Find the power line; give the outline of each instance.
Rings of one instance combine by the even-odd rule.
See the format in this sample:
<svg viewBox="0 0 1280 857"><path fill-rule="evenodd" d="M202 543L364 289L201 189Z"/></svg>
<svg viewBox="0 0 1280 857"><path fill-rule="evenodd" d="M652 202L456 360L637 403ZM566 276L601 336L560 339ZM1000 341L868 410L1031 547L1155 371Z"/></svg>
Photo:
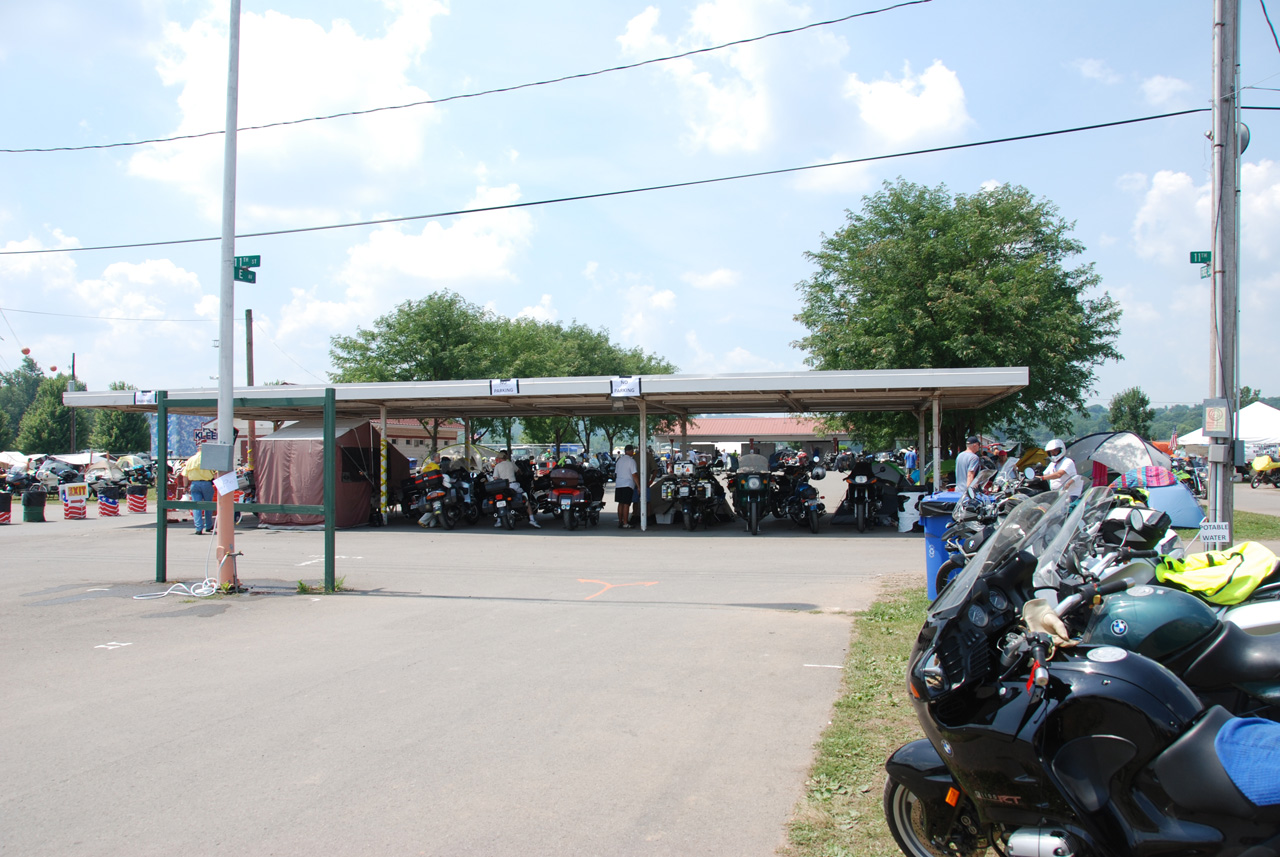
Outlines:
<svg viewBox="0 0 1280 857"><path fill-rule="evenodd" d="M1210 108L1195 108L1185 110L1043 132L1038 132L974 142L957 144L815 164L664 184L475 208L353 222L240 234L236 235L237 239L258 238L435 219L469 214L493 212L683 188L793 173L928 154L946 152L1116 127L1193 114L1209 112ZM82 247L0 251L0 256L129 249L213 242L221 238L209 237Z"/></svg>
<svg viewBox="0 0 1280 857"><path fill-rule="evenodd" d="M0 313L7 312L92 320L109 321L154 322L191 323L199 322L204 323L218 321L218 318L179 319L167 318L117 317L63 313L17 309L10 307L0 307Z"/></svg>
<svg viewBox="0 0 1280 857"><path fill-rule="evenodd" d="M887 12L910 6L931 2L933 0L905 0L894 5L809 24L661 57L538 81L414 102L269 123L239 128L238 132L259 130L438 104L572 81L676 60L760 41L782 35L788 35ZM220 130L136 141L101 144L39 148L0 148L0 153L11 154L66 152L120 148L196 139L224 135L225 131Z"/></svg>
<svg viewBox="0 0 1280 857"><path fill-rule="evenodd" d="M1260 3L1264 16L1269 27L1278 51L1280 51L1280 37L1277 37L1276 31L1271 21L1265 4L1265 0L1260 0Z"/></svg>

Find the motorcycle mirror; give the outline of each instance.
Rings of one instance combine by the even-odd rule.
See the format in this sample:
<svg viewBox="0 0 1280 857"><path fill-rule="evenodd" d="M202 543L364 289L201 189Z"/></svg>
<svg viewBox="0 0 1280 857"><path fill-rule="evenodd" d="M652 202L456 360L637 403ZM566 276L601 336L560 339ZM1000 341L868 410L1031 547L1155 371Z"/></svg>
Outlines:
<svg viewBox="0 0 1280 857"><path fill-rule="evenodd" d="M1131 530L1140 530L1145 522L1145 519L1140 509L1136 509L1131 510L1128 516L1128 525Z"/></svg>
<svg viewBox="0 0 1280 857"><path fill-rule="evenodd" d="M1030 479L1035 479L1035 470L1031 467L1027 467L1024 472L1025 478Z"/></svg>

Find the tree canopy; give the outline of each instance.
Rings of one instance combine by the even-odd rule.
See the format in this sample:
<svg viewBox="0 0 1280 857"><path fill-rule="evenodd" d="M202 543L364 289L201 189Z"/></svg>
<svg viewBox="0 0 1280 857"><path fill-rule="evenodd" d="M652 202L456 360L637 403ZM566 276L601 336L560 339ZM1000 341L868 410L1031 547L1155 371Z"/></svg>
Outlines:
<svg viewBox="0 0 1280 857"><path fill-rule="evenodd" d="M1145 439L1151 437L1151 425L1156 413L1150 406L1149 397L1138 387L1132 387L1113 396L1109 403L1109 419L1112 431L1132 431Z"/></svg>
<svg viewBox="0 0 1280 857"><path fill-rule="evenodd" d="M76 451L71 448L71 419L76 419L76 436L80 444L88 445L92 424L90 414L84 409L72 409L62 403L62 394L67 391L70 378L63 373L53 377L45 378L39 385L34 400L26 410L20 424L16 443L20 451L28 455L42 453L57 454Z"/></svg>
<svg viewBox="0 0 1280 857"><path fill-rule="evenodd" d="M806 254L818 270L799 285L803 307L796 317L810 332L795 344L809 352L805 362L816 369L960 368L990 366L1027 366L1029 387L984 409L946 414L945 431L952 444L965 433L997 428L1024 439L1038 423L1065 433L1074 414L1082 412L1098 366L1120 356L1114 345L1119 329L1120 307L1105 291L1090 298L1101 282L1090 264L1067 267L1084 249L1054 205L1021 187L1008 185L952 196L945 186L929 188L901 180L866 198L860 213L847 212L847 223L832 236L823 236L820 250ZM865 441L876 443L917 434L916 418L910 414L849 415L837 421Z"/></svg>
<svg viewBox="0 0 1280 857"><path fill-rule="evenodd" d="M506 318L469 302L453 292L439 291L419 300L406 302L375 321L371 329L358 329L354 335L332 337L330 355L337 369L330 377L337 382L410 380L417 381L592 375L667 374L676 370L670 362L637 348L627 348L612 342L606 329L596 330L575 321L567 325L526 318ZM537 442L560 443L584 432L581 419L576 429L571 417L528 417L521 420L525 433ZM511 443L512 420L475 420L475 428L492 432ZM611 425L617 418L605 417L586 420L586 436Z"/></svg>
<svg viewBox="0 0 1280 857"><path fill-rule="evenodd" d="M113 410L105 410L97 413L89 439L89 448L117 455L149 450L151 442L150 428L145 415ZM123 382L112 382L108 388L112 390L130 390L136 388Z"/></svg>

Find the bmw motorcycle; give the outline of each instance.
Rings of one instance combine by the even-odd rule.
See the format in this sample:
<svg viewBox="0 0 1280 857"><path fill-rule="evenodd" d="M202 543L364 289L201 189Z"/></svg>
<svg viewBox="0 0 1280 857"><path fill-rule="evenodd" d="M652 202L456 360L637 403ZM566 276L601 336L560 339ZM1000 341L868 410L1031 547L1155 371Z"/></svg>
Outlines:
<svg viewBox="0 0 1280 857"><path fill-rule="evenodd" d="M575 530L580 526L598 526L603 505L603 482L599 472L593 469L583 470L576 467L556 467L549 472L550 490L554 507L566 529Z"/></svg>
<svg viewBox="0 0 1280 857"><path fill-rule="evenodd" d="M848 486L845 501L846 507L853 516L859 532L866 532L869 527L873 525L880 511L880 505L877 479L870 460L861 457L853 463L845 480Z"/></svg>
<svg viewBox="0 0 1280 857"><path fill-rule="evenodd" d="M739 470L729 477L729 489L732 494L734 513L746 521L748 531L755 535L759 534L761 518L767 513L771 489L772 474L764 471L743 471Z"/></svg>
<svg viewBox="0 0 1280 857"><path fill-rule="evenodd" d="M1280 793L1274 773L1280 766L1280 723L1236 717L1220 706L1207 707L1176 674L1139 652L1112 645L1066 643L1029 585L1036 567L1062 533L1072 510L1069 493L1051 492L1020 504L932 605L910 656L907 679L911 700L925 736L898 749L886 763L885 816L897 844L908 857L974 856L990 848L1007 857L1137 854L1274 855L1280 847ZM1125 590L1131 581L1125 578L1100 583L1082 602Z"/></svg>

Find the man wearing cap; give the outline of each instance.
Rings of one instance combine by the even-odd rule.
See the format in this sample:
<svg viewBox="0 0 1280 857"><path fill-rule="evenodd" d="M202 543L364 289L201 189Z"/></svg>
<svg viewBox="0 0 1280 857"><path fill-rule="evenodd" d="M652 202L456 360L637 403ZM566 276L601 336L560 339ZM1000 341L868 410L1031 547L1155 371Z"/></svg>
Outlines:
<svg viewBox="0 0 1280 857"><path fill-rule="evenodd" d="M966 449L957 456L956 463L956 490L962 493L966 492L978 473L981 461L978 453L980 446L980 438L975 435L966 438ZM979 487L975 485L975 490Z"/></svg>
<svg viewBox="0 0 1280 857"><path fill-rule="evenodd" d="M618 459L615 466L615 499L618 509L618 524L620 528L631 528L630 519L630 512L631 506L636 497L636 492L639 486L636 460L632 457L635 447L627 443L622 454Z"/></svg>

